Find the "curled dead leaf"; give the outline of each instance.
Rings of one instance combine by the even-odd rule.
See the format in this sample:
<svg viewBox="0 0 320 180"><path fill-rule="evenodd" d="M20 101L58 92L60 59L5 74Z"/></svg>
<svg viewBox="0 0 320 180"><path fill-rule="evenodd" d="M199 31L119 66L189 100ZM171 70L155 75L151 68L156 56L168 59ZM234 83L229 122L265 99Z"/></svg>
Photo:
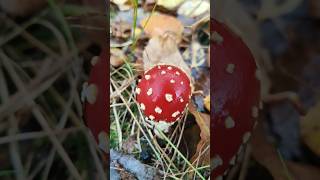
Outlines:
<svg viewBox="0 0 320 180"><path fill-rule="evenodd" d="M162 36L167 33L174 35L172 36L176 39L176 43L181 41L181 37L184 29L183 24L176 18L172 16L161 14L156 14L149 17L151 18L147 17L140 22L140 24L144 29L144 31L149 37L154 38L152 37Z"/></svg>
<svg viewBox="0 0 320 180"><path fill-rule="evenodd" d="M186 16L187 17L194 18L198 16L202 15L207 12L209 12L210 8L210 4L208 1L198 0L194 0L190 1L185 1L179 8L177 12L180 15Z"/></svg>
<svg viewBox="0 0 320 180"><path fill-rule="evenodd" d="M189 110L191 114L193 114L200 129L200 136L201 138L197 146L195 154L192 156L191 161L192 163L196 163L195 162L202 165L209 165L210 161L210 115L203 113L198 112L194 104L190 102L189 106Z"/></svg>
<svg viewBox="0 0 320 180"><path fill-rule="evenodd" d="M183 59L177 46L176 41L168 34L163 35L165 36L160 36L154 37L149 40L148 44L145 48L143 55L144 70L146 71L154 66L154 65L159 64L169 64L182 68L190 78L191 80L191 71L190 69Z"/></svg>

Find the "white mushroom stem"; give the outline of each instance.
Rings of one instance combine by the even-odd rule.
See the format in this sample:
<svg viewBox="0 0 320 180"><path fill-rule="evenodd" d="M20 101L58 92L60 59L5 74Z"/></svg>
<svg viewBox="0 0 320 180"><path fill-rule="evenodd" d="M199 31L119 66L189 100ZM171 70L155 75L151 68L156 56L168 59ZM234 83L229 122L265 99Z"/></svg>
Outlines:
<svg viewBox="0 0 320 180"><path fill-rule="evenodd" d="M146 122L152 127L154 127L154 132L156 135L157 136L160 138L162 138L161 134L160 136L161 133L159 131L166 133L167 133L170 127L171 126L175 123L174 122L168 123L164 121L155 122L155 121L150 120L146 119Z"/></svg>

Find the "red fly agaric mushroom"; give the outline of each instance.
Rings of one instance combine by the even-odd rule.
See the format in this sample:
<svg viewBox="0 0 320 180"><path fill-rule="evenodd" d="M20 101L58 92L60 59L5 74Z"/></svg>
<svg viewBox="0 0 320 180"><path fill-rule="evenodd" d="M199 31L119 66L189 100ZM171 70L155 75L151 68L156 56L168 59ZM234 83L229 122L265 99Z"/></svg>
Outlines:
<svg viewBox="0 0 320 180"><path fill-rule="evenodd" d="M146 72L145 72L136 89L137 101L147 120L151 120L156 125L159 130L166 132L169 126L182 117L184 111L187 106L191 96L191 87L189 78L185 72L181 69L175 66L171 65L156 65Z"/></svg>
<svg viewBox="0 0 320 180"><path fill-rule="evenodd" d="M95 57L91 59L92 68L90 74L89 81L83 85L83 89L82 91L81 98L84 104L84 116L85 122L87 126L90 130L92 134L102 150L107 153L108 151L107 144L109 127L107 117L107 105L108 81L107 74L108 76L107 67L107 52L103 51L99 57Z"/></svg>
<svg viewBox="0 0 320 180"><path fill-rule="evenodd" d="M213 117L211 125L211 166L212 170L211 175L211 179L222 179L227 173L231 165L234 165L237 157L244 148L250 137L252 129L254 128L258 114L258 110L260 99L260 82L257 75L257 67L253 56L244 42L225 25L213 19L211 23L212 36L211 53L213 68L213 101L212 105L213 113Z"/></svg>

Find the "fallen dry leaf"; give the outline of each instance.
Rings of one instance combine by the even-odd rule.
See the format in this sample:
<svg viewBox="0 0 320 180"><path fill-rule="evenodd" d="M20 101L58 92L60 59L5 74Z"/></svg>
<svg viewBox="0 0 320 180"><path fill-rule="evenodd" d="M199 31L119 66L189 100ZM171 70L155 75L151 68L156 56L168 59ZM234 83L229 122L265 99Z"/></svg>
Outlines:
<svg viewBox="0 0 320 180"><path fill-rule="evenodd" d="M210 11L210 4L208 1L198 0L192 0L188 1L185 1L179 8L177 12L180 15L186 16L187 17L194 18L204 14L205 13Z"/></svg>
<svg viewBox="0 0 320 180"><path fill-rule="evenodd" d="M165 36L160 36L154 37L149 40L148 44L145 48L143 55L144 70L146 71L154 66L154 65L159 64L169 64L182 68L186 73L189 77L191 77L191 73L190 69L183 59L177 46L176 41L168 34L163 35Z"/></svg>
<svg viewBox="0 0 320 180"><path fill-rule="evenodd" d="M208 147L210 146L210 115L198 112L195 107L193 103L190 103L189 106L189 112L193 114L200 129L200 136L201 138L198 144L197 143L197 148L195 153L192 157L190 161L193 163L194 162L198 162L198 164L205 165L209 165L210 161L210 152Z"/></svg>
<svg viewBox="0 0 320 180"><path fill-rule="evenodd" d="M181 37L184 29L183 24L176 18L172 16L161 14L154 14L156 15L152 15L149 19L149 17L144 18L140 23L140 25L144 28L144 32L151 38L155 37L162 36L167 33L172 34L178 43L179 42L181 41Z"/></svg>
<svg viewBox="0 0 320 180"><path fill-rule="evenodd" d="M319 156L320 156L320 102L318 102L307 114L306 116L302 118L301 125L301 135L304 142L313 152Z"/></svg>

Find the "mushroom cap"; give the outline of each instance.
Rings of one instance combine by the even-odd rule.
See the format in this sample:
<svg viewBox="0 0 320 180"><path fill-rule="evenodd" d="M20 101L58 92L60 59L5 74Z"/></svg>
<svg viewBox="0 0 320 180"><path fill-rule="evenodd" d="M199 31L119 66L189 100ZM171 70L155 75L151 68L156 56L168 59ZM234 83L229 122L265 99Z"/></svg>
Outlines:
<svg viewBox="0 0 320 180"><path fill-rule="evenodd" d="M260 99L260 82L257 75L257 67L253 56L244 42L225 25L213 19L211 22L212 37L213 41L211 44L211 54L213 66L213 82L212 86L213 90L212 96L213 100L211 104L213 110L213 114L211 126L211 165L212 171L211 175L212 179L220 179L228 170L230 166L234 164L238 154L243 150L244 145L249 139L257 118Z"/></svg>
<svg viewBox="0 0 320 180"><path fill-rule="evenodd" d="M98 144L100 145L106 142L99 142L104 135L102 134L108 134L109 130L108 119L107 115L108 89L108 83L109 85L107 74L108 76L107 67L107 53L105 49L100 55L100 57L93 58L91 62L92 68L90 72L89 79L84 88L82 93L83 97L84 105L84 116L85 122L87 126L90 130Z"/></svg>
<svg viewBox="0 0 320 180"><path fill-rule="evenodd" d="M137 102L138 102L146 117L157 122L162 121L169 123L174 122L180 119L184 111L187 106L191 96L191 90L190 81L188 77L184 71L177 67L172 65L157 65L147 71L139 81L138 85L136 89L137 98Z"/></svg>

